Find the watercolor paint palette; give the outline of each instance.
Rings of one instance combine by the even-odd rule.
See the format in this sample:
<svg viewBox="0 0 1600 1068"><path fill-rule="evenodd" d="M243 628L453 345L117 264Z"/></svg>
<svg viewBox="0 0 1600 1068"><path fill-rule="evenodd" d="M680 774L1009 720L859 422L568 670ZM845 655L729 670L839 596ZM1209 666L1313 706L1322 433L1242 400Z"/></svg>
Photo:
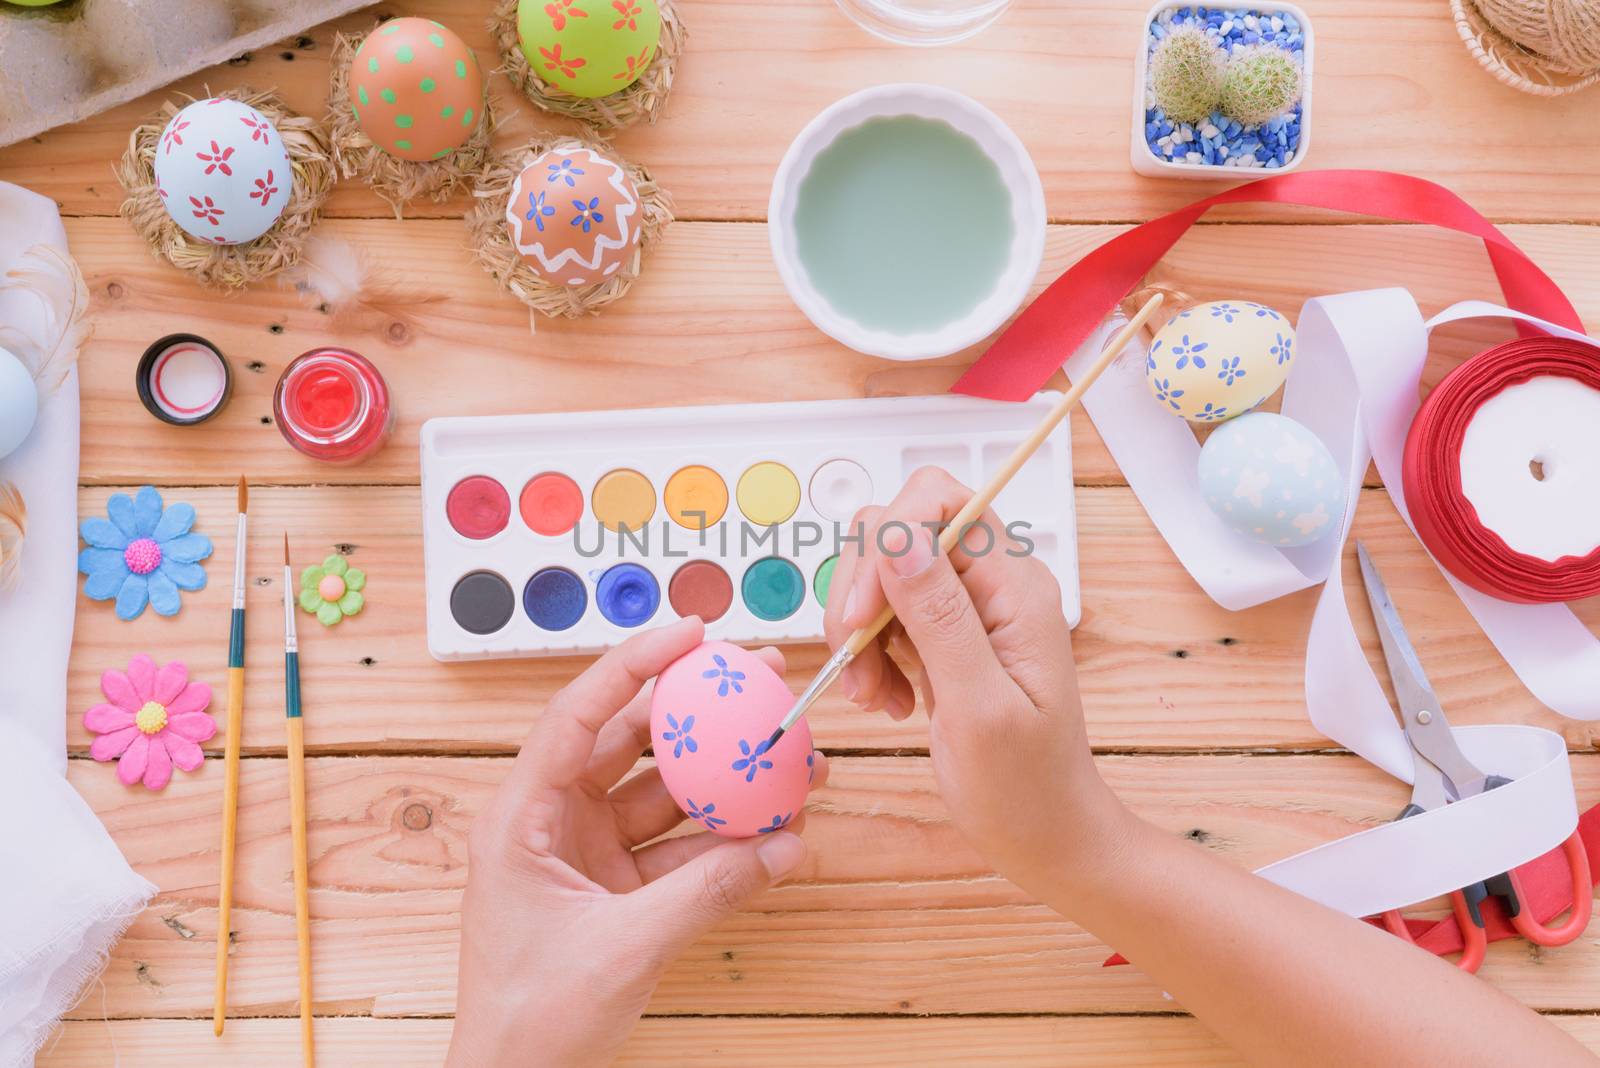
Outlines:
<svg viewBox="0 0 1600 1068"><path fill-rule="evenodd" d="M426 597L429 651L439 660L586 654L612 647L640 628L694 614L706 619L708 637L743 643L820 641L829 578L858 507L891 502L916 468L941 466L970 487L982 486L1042 418L1058 394L1042 393L1019 405L949 395L509 416L435 418L421 428L421 456ZM1077 548L1069 427L1063 422L995 502L996 515L1056 573L1068 621L1078 620ZM988 535L973 531L967 545L982 552Z"/></svg>

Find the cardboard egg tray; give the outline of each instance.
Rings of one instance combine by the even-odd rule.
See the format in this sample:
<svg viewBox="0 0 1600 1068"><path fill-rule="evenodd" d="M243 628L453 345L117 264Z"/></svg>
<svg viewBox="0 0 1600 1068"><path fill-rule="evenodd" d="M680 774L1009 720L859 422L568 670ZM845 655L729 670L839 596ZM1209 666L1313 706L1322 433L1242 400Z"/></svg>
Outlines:
<svg viewBox="0 0 1600 1068"><path fill-rule="evenodd" d="M55 127L84 119L198 71L296 34L312 26L372 4L375 0L67 0L44 8L21 7L0 2L0 147Z"/></svg>

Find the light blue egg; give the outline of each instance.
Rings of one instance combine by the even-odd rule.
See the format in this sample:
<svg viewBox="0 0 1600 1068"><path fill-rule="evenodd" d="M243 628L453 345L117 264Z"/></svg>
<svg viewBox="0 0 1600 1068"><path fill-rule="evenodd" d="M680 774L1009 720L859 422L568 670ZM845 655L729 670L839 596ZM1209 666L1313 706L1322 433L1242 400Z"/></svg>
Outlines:
<svg viewBox="0 0 1600 1068"><path fill-rule="evenodd" d="M0 348L0 458L4 458L20 446L32 430L37 416L38 394L33 377L21 361L7 350Z"/></svg>
<svg viewBox="0 0 1600 1068"><path fill-rule="evenodd" d="M1203 445L1198 463L1199 485L1209 507L1227 526L1247 538L1276 547L1296 547L1316 542L1340 526L1345 502L1344 481L1330 451L1312 432L1292 419L1270 412L1252 412L1218 426Z"/></svg>

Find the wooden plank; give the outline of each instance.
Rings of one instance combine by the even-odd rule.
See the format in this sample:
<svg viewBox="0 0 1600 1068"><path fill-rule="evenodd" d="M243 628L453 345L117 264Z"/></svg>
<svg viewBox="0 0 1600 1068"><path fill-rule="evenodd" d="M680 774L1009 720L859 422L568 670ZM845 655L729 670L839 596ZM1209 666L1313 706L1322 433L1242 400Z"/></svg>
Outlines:
<svg viewBox="0 0 1600 1068"><path fill-rule="evenodd" d="M922 81L953 87L980 99L1011 126L1031 152L1041 173L1051 218L1065 221L1117 221L1141 218L1182 205L1215 184L1143 179L1132 172L1127 157L1134 58L1140 45L1143 4L1020 2L991 29L956 49L892 49L856 28L827 0L781 5L721 0L679 0L691 38L666 116L656 127L624 131L616 140L621 151L653 167L688 219L759 219L765 216L771 177L790 140L823 106L850 92L883 81ZM1409 172L1446 183L1491 217L1510 220L1593 221L1600 217L1600 190L1589 177L1600 168L1600 144L1574 133L1590 127L1589 104L1579 96L1546 101L1507 91L1476 67L1436 0L1396 0L1378 7L1368 4L1313 5L1318 46L1311 167L1372 167ZM314 114L324 111L332 29L370 26L370 16L357 14L239 62L185 79L173 87L0 153L0 178L31 186L61 202L68 214L113 214L121 195L109 165L124 149L129 129L171 94L241 85L278 86L292 107ZM383 10L439 18L463 35L490 67L497 63L484 25L491 1L404 0ZM507 118L500 141L513 145L552 125L501 78L492 80L496 105ZM387 206L353 182L345 182L327 206L332 214L388 216ZM464 197L443 206L417 205L412 214L461 213Z"/></svg>
<svg viewBox="0 0 1600 1068"><path fill-rule="evenodd" d="M1244 1063L1191 1017L939 1018L909 1019L791 1018L643 1019L615 1068L784 1068L801 1062L809 1068L960 1068L978 1064L1003 1064L1011 1068L1240 1068ZM223 1056L230 1068L278 1068L298 1058L298 1034L294 1023L267 1018L231 1021L223 1038L214 1040L203 1022L186 1020L70 1021L38 1061L38 1068L103 1068L107 1052L114 1048L119 1068L208 1068ZM324 1062L347 1068L391 1068L441 1064L453 1025L449 1019L328 1018L317 1021L317 1050ZM1600 1017L1563 1015L1549 1018L1600 1053Z"/></svg>
<svg viewBox="0 0 1600 1068"><path fill-rule="evenodd" d="M812 800L807 832L812 852L794 882L759 897L749 911L716 930L669 969L650 1007L656 1015L1168 1012L1172 1007L1156 985L1132 968L1101 968L1107 947L993 874L950 825L926 758L836 758L829 786ZM370 758L309 761L310 833L317 1009L320 1014L435 1015L452 1012L466 830L509 766L506 758ZM99 814L133 866L165 889L113 951L103 1004L84 1003L77 1018L206 1015L210 1008L215 930L216 853L221 767L211 760L195 775L178 775L163 796L124 789L108 768L74 759L68 776ZM1103 757L1098 762L1111 787L1140 815L1239 864L1252 867L1391 818L1406 788L1353 756ZM280 759L246 760L242 777L231 1005L242 1016L292 1013L296 975L284 764ZM1553 952L1510 941L1493 946L1482 977L1539 1009L1595 1010L1600 940L1590 937ZM1573 761L1580 808L1600 800L1600 753Z"/></svg>
<svg viewBox="0 0 1600 1068"><path fill-rule="evenodd" d="M229 483L244 469L254 482L416 482L418 428L429 417L935 393L947 389L980 349L930 363L898 364L855 354L817 332L790 302L771 263L764 225L678 224L633 292L596 319L542 321L527 335L528 313L470 263L461 226L450 221L356 221L326 224L325 229L365 250L395 296L386 306L359 309L340 325L271 283L233 300L203 296L184 275L150 257L119 219L73 220L69 237L92 289L97 334L83 352L83 480L91 482ZM1273 303L1293 315L1314 294L1406 284L1429 311L1466 298L1499 299L1492 274L1476 240L1410 227L1261 227L1202 227L1166 258L1154 277L1204 299L1245 296ZM356 468L312 462L286 446L271 420L272 391L285 364L302 352L321 344L342 344L374 358L389 379L399 413L398 429L386 450ZM197 333L216 342L234 363L234 397L219 417L198 427L174 428L149 417L133 396L133 367L146 345L175 330ZM1592 227L1511 227L1512 234L1572 295L1588 321L1600 324L1600 260L1594 256ZM1451 327L1436 338L1427 383L1507 332L1489 323ZM1122 228L1052 227L1040 286ZM1086 485L1122 481L1087 417L1073 416L1076 477Z"/></svg>
<svg viewBox="0 0 1600 1068"><path fill-rule="evenodd" d="M302 671L310 709L305 734L313 752L431 751L498 752L514 751L549 696L588 664L580 658L440 664L427 654L424 627L419 494L414 487L253 487L248 629L247 752L282 754L280 532L291 536L297 566L308 566L343 542L370 577L364 614L328 631L301 615ZM1314 599L1310 590L1237 614L1220 608L1182 571L1129 490L1112 487L1077 490L1084 613L1073 642L1094 745L1110 749L1256 747L1279 749L1326 746L1303 713L1303 655ZM1563 732L1574 747L1589 747L1600 728L1547 713L1521 688L1393 511L1385 493L1367 490L1355 531L1370 544L1415 632L1429 636L1423 652L1431 677L1456 722L1529 722ZM187 663L198 677L220 686L224 678L233 553L233 489L168 490L168 498L193 502L216 546L206 590L188 595L178 617L122 623L109 605L81 598L70 675L68 742L77 753L88 749L80 713L100 700L99 674L142 652ZM926 720L920 715L902 724L859 712L832 694L811 715L818 743L828 749L927 748ZM1346 582L1353 616L1373 658L1377 651L1351 548L1346 555ZM808 677L826 657L822 646L797 646L790 650L792 679ZM81 492L80 514L102 514L109 489L96 487ZM1600 599L1578 605L1584 619L1600 623Z"/></svg>

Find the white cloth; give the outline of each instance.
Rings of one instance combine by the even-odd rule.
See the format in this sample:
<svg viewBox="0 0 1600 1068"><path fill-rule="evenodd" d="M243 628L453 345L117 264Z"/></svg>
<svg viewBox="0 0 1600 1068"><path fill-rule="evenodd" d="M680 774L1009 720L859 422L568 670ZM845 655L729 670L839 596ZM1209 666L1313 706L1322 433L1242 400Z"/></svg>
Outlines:
<svg viewBox="0 0 1600 1068"><path fill-rule="evenodd" d="M27 1068L63 1013L75 1005L85 984L102 969L108 950L157 890L132 870L94 813L66 781L66 678L76 599L79 389L75 370L54 394L42 399L39 419L28 441L0 463L0 479L17 485L29 511L19 584L0 594L0 810L12 814L0 846L0 1026L0 1068ZM0 275L12 268L25 250L41 242L67 252L65 232L53 202L19 187L0 182ZM37 334L43 324L41 305L28 293L0 289L0 320Z"/></svg>

